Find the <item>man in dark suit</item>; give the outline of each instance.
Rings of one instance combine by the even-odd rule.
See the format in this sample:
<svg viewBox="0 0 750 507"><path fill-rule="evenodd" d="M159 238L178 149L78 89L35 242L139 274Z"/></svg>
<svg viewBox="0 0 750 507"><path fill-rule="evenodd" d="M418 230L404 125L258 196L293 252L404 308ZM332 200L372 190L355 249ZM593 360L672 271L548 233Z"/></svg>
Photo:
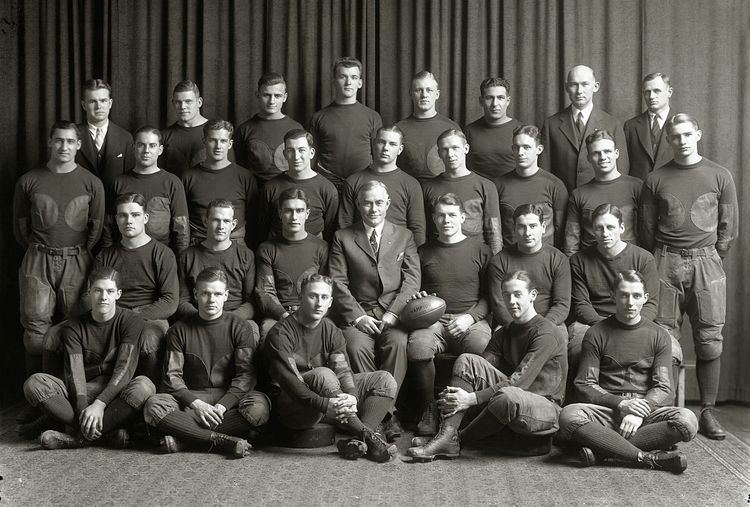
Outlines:
<svg viewBox="0 0 750 507"><path fill-rule="evenodd" d="M643 80L642 92L647 108L644 112L626 121L624 127L631 167L629 175L644 179L653 170L662 166L672 159L672 153L663 127L670 115L670 99L673 92L669 76L659 72L646 75Z"/></svg>
<svg viewBox="0 0 750 507"><path fill-rule="evenodd" d="M625 138L622 126L619 120L602 110L593 103L594 94L599 90L600 84L597 80L592 69L583 65L577 65L568 72L565 88L571 102L570 106L546 119L542 129L542 142L545 148L540 157L540 166L558 176L566 185L568 192L592 179L594 175L588 160L584 142L587 135L597 130L606 130L614 133L616 145L624 146ZM621 173L629 174L629 161L627 153L622 152L618 161L618 167Z"/></svg>
<svg viewBox="0 0 750 507"><path fill-rule="evenodd" d="M419 291L421 280L420 264L412 233L404 227L397 226L385 220L390 201L386 186L380 181L371 181L362 186L358 194L357 201L362 221L335 233L329 259L329 271L334 283L334 304L342 325L352 369L357 373L384 370L392 374L400 388L407 370L407 332L398 325L398 315L411 295ZM400 434L400 429L387 421L384 431L389 441Z"/></svg>
<svg viewBox="0 0 750 507"><path fill-rule="evenodd" d="M81 148L77 153L76 162L100 178L106 191L110 190L115 177L133 168L135 164L133 146L133 137L128 131L117 125L108 118L113 102L110 85L102 79L90 79L83 83L81 105L86 115L86 121L78 125L82 133L81 140Z"/></svg>

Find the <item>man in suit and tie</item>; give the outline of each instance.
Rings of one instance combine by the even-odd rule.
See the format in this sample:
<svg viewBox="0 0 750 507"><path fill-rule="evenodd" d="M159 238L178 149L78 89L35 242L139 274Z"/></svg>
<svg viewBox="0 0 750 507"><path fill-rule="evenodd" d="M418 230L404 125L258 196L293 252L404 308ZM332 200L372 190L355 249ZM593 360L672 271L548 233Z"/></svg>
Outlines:
<svg viewBox="0 0 750 507"><path fill-rule="evenodd" d="M672 159L672 153L664 131L664 125L670 114L670 101L673 91L669 76L659 72L646 75L643 80L642 93L648 109L625 122L624 129L630 162L630 175L643 179L653 170L662 166Z"/></svg>
<svg viewBox="0 0 750 507"><path fill-rule="evenodd" d="M571 101L570 106L546 119L542 129L542 144L546 147L540 156L540 166L558 176L566 185L568 192L592 179L594 174L588 161L584 141L587 135L597 130L605 130L614 133L616 145L625 146L625 136L620 121L595 105L592 99L600 86L591 68L583 65L577 65L568 72L565 89ZM618 168L622 174L629 174L629 161L627 153L622 152L618 161Z"/></svg>
<svg viewBox="0 0 750 507"><path fill-rule="evenodd" d="M407 332L399 326L398 315L411 295L419 291L421 280L420 264L412 232L385 220L390 201L386 185L374 180L360 187L357 200L362 221L335 233L329 259L329 273L334 282L334 304L342 325L352 369L357 373L384 370L392 374L400 388L407 370ZM385 435L390 441L401 433L393 418L389 418L384 428Z"/></svg>
<svg viewBox="0 0 750 507"><path fill-rule="evenodd" d="M81 106L86 115L86 121L78 125L82 133L81 140L81 149L77 151L76 162L97 176L102 180L105 190L109 191L115 177L133 168L135 164L133 146L133 137L128 131L117 125L109 119L109 114L113 104L110 85L102 79L89 79L83 83Z"/></svg>

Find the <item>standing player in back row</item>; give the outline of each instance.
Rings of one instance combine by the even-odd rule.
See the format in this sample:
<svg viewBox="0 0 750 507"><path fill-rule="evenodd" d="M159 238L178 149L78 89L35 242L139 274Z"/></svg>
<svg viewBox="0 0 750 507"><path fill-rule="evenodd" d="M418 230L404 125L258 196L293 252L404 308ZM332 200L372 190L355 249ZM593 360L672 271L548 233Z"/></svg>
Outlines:
<svg viewBox="0 0 750 507"><path fill-rule="evenodd" d="M709 438L724 439L726 434L712 412L718 393L723 338L721 334L726 314L726 275L722 262L739 231L739 212L735 186L730 171L699 155L698 146L702 133L694 117L679 112L666 123L667 137L673 151L674 160L649 174L643 185L641 212L641 239L646 249L653 250L661 282L657 322L667 327L675 337L679 336L683 315L687 312L691 323L696 356L696 371L701 401L700 432Z"/></svg>
<svg viewBox="0 0 750 507"><path fill-rule="evenodd" d="M318 144L318 172L330 180L341 193L346 177L367 167L372 162L370 147L376 132L382 125L382 119L378 113L357 101L357 93L363 84L363 65L358 59L351 57L341 57L334 62L333 69L332 84L334 95L334 101L313 115L310 122L312 135Z"/></svg>
<svg viewBox="0 0 750 507"><path fill-rule="evenodd" d="M159 166L179 177L188 169L205 160L205 152L202 140L203 135L202 126L208 121L200 112L203 101L197 84L189 80L179 82L175 87L172 96L172 102L177 118L174 123L162 131L164 149L159 160Z"/></svg>

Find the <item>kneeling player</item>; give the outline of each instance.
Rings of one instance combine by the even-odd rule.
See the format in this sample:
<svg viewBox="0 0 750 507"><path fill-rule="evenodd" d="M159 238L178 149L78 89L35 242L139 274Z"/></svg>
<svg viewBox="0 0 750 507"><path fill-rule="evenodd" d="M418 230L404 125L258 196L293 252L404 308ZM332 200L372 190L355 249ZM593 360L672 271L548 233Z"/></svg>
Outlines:
<svg viewBox="0 0 750 507"><path fill-rule="evenodd" d="M575 383L579 398L585 402L566 406L560 417L560 438L574 440L582 445L580 455L585 466L594 465L597 457L609 457L650 467L680 473L687 467L687 459L682 453L661 451L680 441L689 441L697 434L698 422L691 410L664 405L673 398L670 384L671 342L667 330L642 317L641 310L649 296L645 291L645 280L638 271L631 270L618 273L614 284L616 313L593 326L587 332L583 341L581 359Z"/></svg>
<svg viewBox="0 0 750 507"><path fill-rule="evenodd" d="M280 424L292 429L306 429L323 420L339 423L356 437L337 442L340 454L349 460L364 456L376 462L387 462L396 451L395 445L388 444L382 435L373 431L393 405L397 391L396 381L390 373L383 371L352 374L346 352L346 342L342 333L330 320L324 318L332 302L332 279L319 274L312 274L302 282L300 307L295 313L284 318L269 332L264 348L273 378L281 385L281 392L274 404L274 415Z"/></svg>
<svg viewBox="0 0 750 507"><path fill-rule="evenodd" d="M164 442L167 452L177 452L183 449L183 443L191 443L217 449L233 457L243 458L252 447L246 439L254 432L253 428L265 424L269 418L270 404L265 395L253 389L256 382L254 359L258 338L247 321L236 315L223 312L223 306L228 296L227 275L219 268L207 268L197 276L195 290L199 314L190 316L176 323L167 333L167 348L160 394L153 395L144 406L144 418L149 425L156 427L165 434Z"/></svg>
<svg viewBox="0 0 750 507"><path fill-rule="evenodd" d="M537 292L526 271L517 271L506 276L502 283L502 293L513 320L494 335L482 355L462 354L455 362L450 383L441 394L437 404L442 414L442 422L437 435L429 441L418 437L413 440L413 444L421 444L409 449L406 454L418 461L431 461L437 458L457 459L462 445L480 440L499 432L507 425L513 432L528 435L550 435L558 430L558 417L564 394L567 365L566 345L554 325L536 312L533 305ZM458 430L467 410L475 406L480 409L479 414L464 429Z"/></svg>
<svg viewBox="0 0 750 507"><path fill-rule="evenodd" d="M61 333L65 356L65 381L52 375L41 373L32 375L24 385L24 395L31 406L39 406L47 417L74 429L66 433L50 430L44 432L39 439L44 449L76 448L85 446L116 429L111 442L120 448L128 445L129 435L124 428L140 411L145 401L156 392L153 383L145 376L133 377L139 357L139 341L144 323L138 316L128 310L118 308L116 302L121 295L118 272L111 268L101 267L92 272L88 279L91 310L79 318L71 319L62 326Z"/></svg>

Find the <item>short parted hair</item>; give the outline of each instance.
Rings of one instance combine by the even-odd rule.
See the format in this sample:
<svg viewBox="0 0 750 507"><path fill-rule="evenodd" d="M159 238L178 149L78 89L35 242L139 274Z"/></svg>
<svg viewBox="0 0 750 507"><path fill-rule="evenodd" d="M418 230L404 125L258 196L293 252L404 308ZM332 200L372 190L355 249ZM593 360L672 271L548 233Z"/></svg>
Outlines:
<svg viewBox="0 0 750 507"><path fill-rule="evenodd" d="M302 281L300 287L300 293L304 293L309 285L313 283L320 282L327 284L332 290L333 286L333 282L331 278L327 276L318 273L314 273L305 277Z"/></svg>
<svg viewBox="0 0 750 507"><path fill-rule="evenodd" d="M115 207L116 207L122 204L135 203L142 207L145 213L146 207L146 200L144 196L139 193L130 192L118 195L115 201Z"/></svg>
<svg viewBox="0 0 750 507"><path fill-rule="evenodd" d="M210 215L212 209L217 208L223 208L232 209L234 212L234 207L233 202L229 200L224 198L218 198L210 201L206 209L205 215L207 219Z"/></svg>
<svg viewBox="0 0 750 507"><path fill-rule="evenodd" d="M108 266L101 265L94 268L90 273L87 278L88 284L90 288L96 281L101 280L113 280L119 289L121 279L118 271L112 267Z"/></svg>
<svg viewBox="0 0 750 507"><path fill-rule="evenodd" d="M204 269L200 272L196 278L195 283L196 289L200 283L209 283L217 281L221 281L228 288L228 279L226 274L221 268L215 267L209 267Z"/></svg>
<svg viewBox="0 0 750 507"><path fill-rule="evenodd" d="M612 292L615 293L619 287L622 282L635 283L641 283L644 288L644 292L648 292L648 289L645 278L639 271L635 270L626 270L618 273L615 278L612 285Z"/></svg>
<svg viewBox="0 0 750 507"><path fill-rule="evenodd" d="M437 88L438 82L434 74L427 70L423 70L416 73L412 78L411 83L411 87L413 88L415 82L418 80L430 79L434 81Z"/></svg>
<svg viewBox="0 0 750 507"><path fill-rule="evenodd" d="M149 125L145 125L138 128L133 134L134 140L139 134L144 133L153 134L157 136L159 144L162 144L163 140L162 134L159 129L153 126Z"/></svg>
<svg viewBox="0 0 750 507"><path fill-rule="evenodd" d="M360 77L362 77L363 67L362 62L358 59L354 57L348 56L336 58L332 67L332 74L335 79L339 67L350 68L356 67L359 71Z"/></svg>
<svg viewBox="0 0 750 507"><path fill-rule="evenodd" d="M597 129L592 133L587 136L585 140L587 151L590 152L591 146L595 142L603 140L611 140L616 145L616 141L614 135L610 131L602 129Z"/></svg>
<svg viewBox="0 0 750 507"><path fill-rule="evenodd" d="M458 206L462 214L466 212L463 201L461 200L459 196L454 193L447 193L440 196L436 201L433 208L433 215L438 205Z"/></svg>
<svg viewBox="0 0 750 507"><path fill-rule="evenodd" d="M603 203L596 207L593 211L591 221L593 222L597 217L605 215L610 214L617 218L619 224L622 225L623 223L623 217L622 212L619 207L613 204L607 203Z"/></svg>
<svg viewBox="0 0 750 507"><path fill-rule="evenodd" d="M260 77L258 81L257 86L258 91L260 91L262 87L272 86L278 84L283 84L286 88L286 82L284 77L282 74L275 72L266 72Z"/></svg>
<svg viewBox="0 0 750 507"><path fill-rule="evenodd" d="M376 188L382 188L386 193L387 198L390 198L387 186L383 182L376 180L369 180L362 185L357 192L357 202L359 203L363 194L368 191L372 190Z"/></svg>
<svg viewBox="0 0 750 507"><path fill-rule="evenodd" d="M670 78L668 75L661 72L654 72L646 75L643 79L642 83L644 84L649 81L661 78L667 86L671 86L670 82Z"/></svg>
<svg viewBox="0 0 750 507"><path fill-rule="evenodd" d="M196 97L200 97L200 92L199 88L197 84L191 80L183 80L176 84L173 90L173 94L181 92L188 92L193 91Z"/></svg>
<svg viewBox="0 0 750 507"><path fill-rule="evenodd" d="M281 192L279 196L277 201L279 210L283 209L282 208L282 203L289 200L301 200L305 202L306 207L309 207L309 200L304 190L299 188L294 187L290 187Z"/></svg>
<svg viewBox="0 0 750 507"><path fill-rule="evenodd" d="M687 113L677 113L670 118L666 124L667 133L670 134L675 126L682 123L691 123L697 131L700 129L697 119L691 115Z"/></svg>
<svg viewBox="0 0 750 507"><path fill-rule="evenodd" d="M507 282L514 280L520 280L526 283L527 287L529 291L536 289L536 285L532 278L527 271L523 270L519 270L506 273L502 279L501 286Z"/></svg>
<svg viewBox="0 0 750 507"><path fill-rule="evenodd" d="M539 219L540 224L544 224L544 212L541 206L533 203L523 204L519 206L514 210L513 215L514 223L517 218L521 216L530 214L537 215Z"/></svg>
<svg viewBox="0 0 750 507"><path fill-rule="evenodd" d="M209 131L225 130L229 133L229 137L232 138L234 132L234 128L232 123L226 120L220 119L211 119L206 122L203 127L203 132L204 138L207 136Z"/></svg>
<svg viewBox="0 0 750 507"><path fill-rule="evenodd" d="M514 129L512 137L515 139L515 137L521 135L525 135L531 137L535 141L537 145L541 145L541 133L539 128L534 125L522 125Z"/></svg>
<svg viewBox="0 0 750 507"><path fill-rule="evenodd" d="M440 142L444 139L451 136L458 136L463 140L464 144L468 144L467 137L461 129L452 128L446 130L439 135L435 143L439 146Z"/></svg>
<svg viewBox="0 0 750 507"><path fill-rule="evenodd" d="M314 139L311 133L303 129L292 129L285 134L283 140L285 145L288 140L298 139L304 137L310 147L314 147Z"/></svg>
<svg viewBox="0 0 750 507"><path fill-rule="evenodd" d="M399 135L400 137L401 142L403 145L403 140L404 136L403 132L397 125L393 124L394 125L384 126L381 127L377 130L375 138L377 138L380 133L383 132L393 132Z"/></svg>
<svg viewBox="0 0 750 507"><path fill-rule="evenodd" d="M498 77L489 77L480 82L480 96L483 97L487 89L493 87L504 87L508 95L510 95L510 84L508 80L504 78Z"/></svg>
<svg viewBox="0 0 750 507"><path fill-rule="evenodd" d="M81 133L79 128L77 124L68 120L56 120L53 124L49 132L49 138L52 139L54 134L54 130L73 130L75 133L77 139L81 140Z"/></svg>
<svg viewBox="0 0 750 507"><path fill-rule="evenodd" d="M96 78L98 79L89 79L85 81L82 86L81 95L81 99L85 98L85 91L94 91L100 89L106 89L109 93L110 100L112 97L112 91L111 87L108 82L103 79Z"/></svg>

